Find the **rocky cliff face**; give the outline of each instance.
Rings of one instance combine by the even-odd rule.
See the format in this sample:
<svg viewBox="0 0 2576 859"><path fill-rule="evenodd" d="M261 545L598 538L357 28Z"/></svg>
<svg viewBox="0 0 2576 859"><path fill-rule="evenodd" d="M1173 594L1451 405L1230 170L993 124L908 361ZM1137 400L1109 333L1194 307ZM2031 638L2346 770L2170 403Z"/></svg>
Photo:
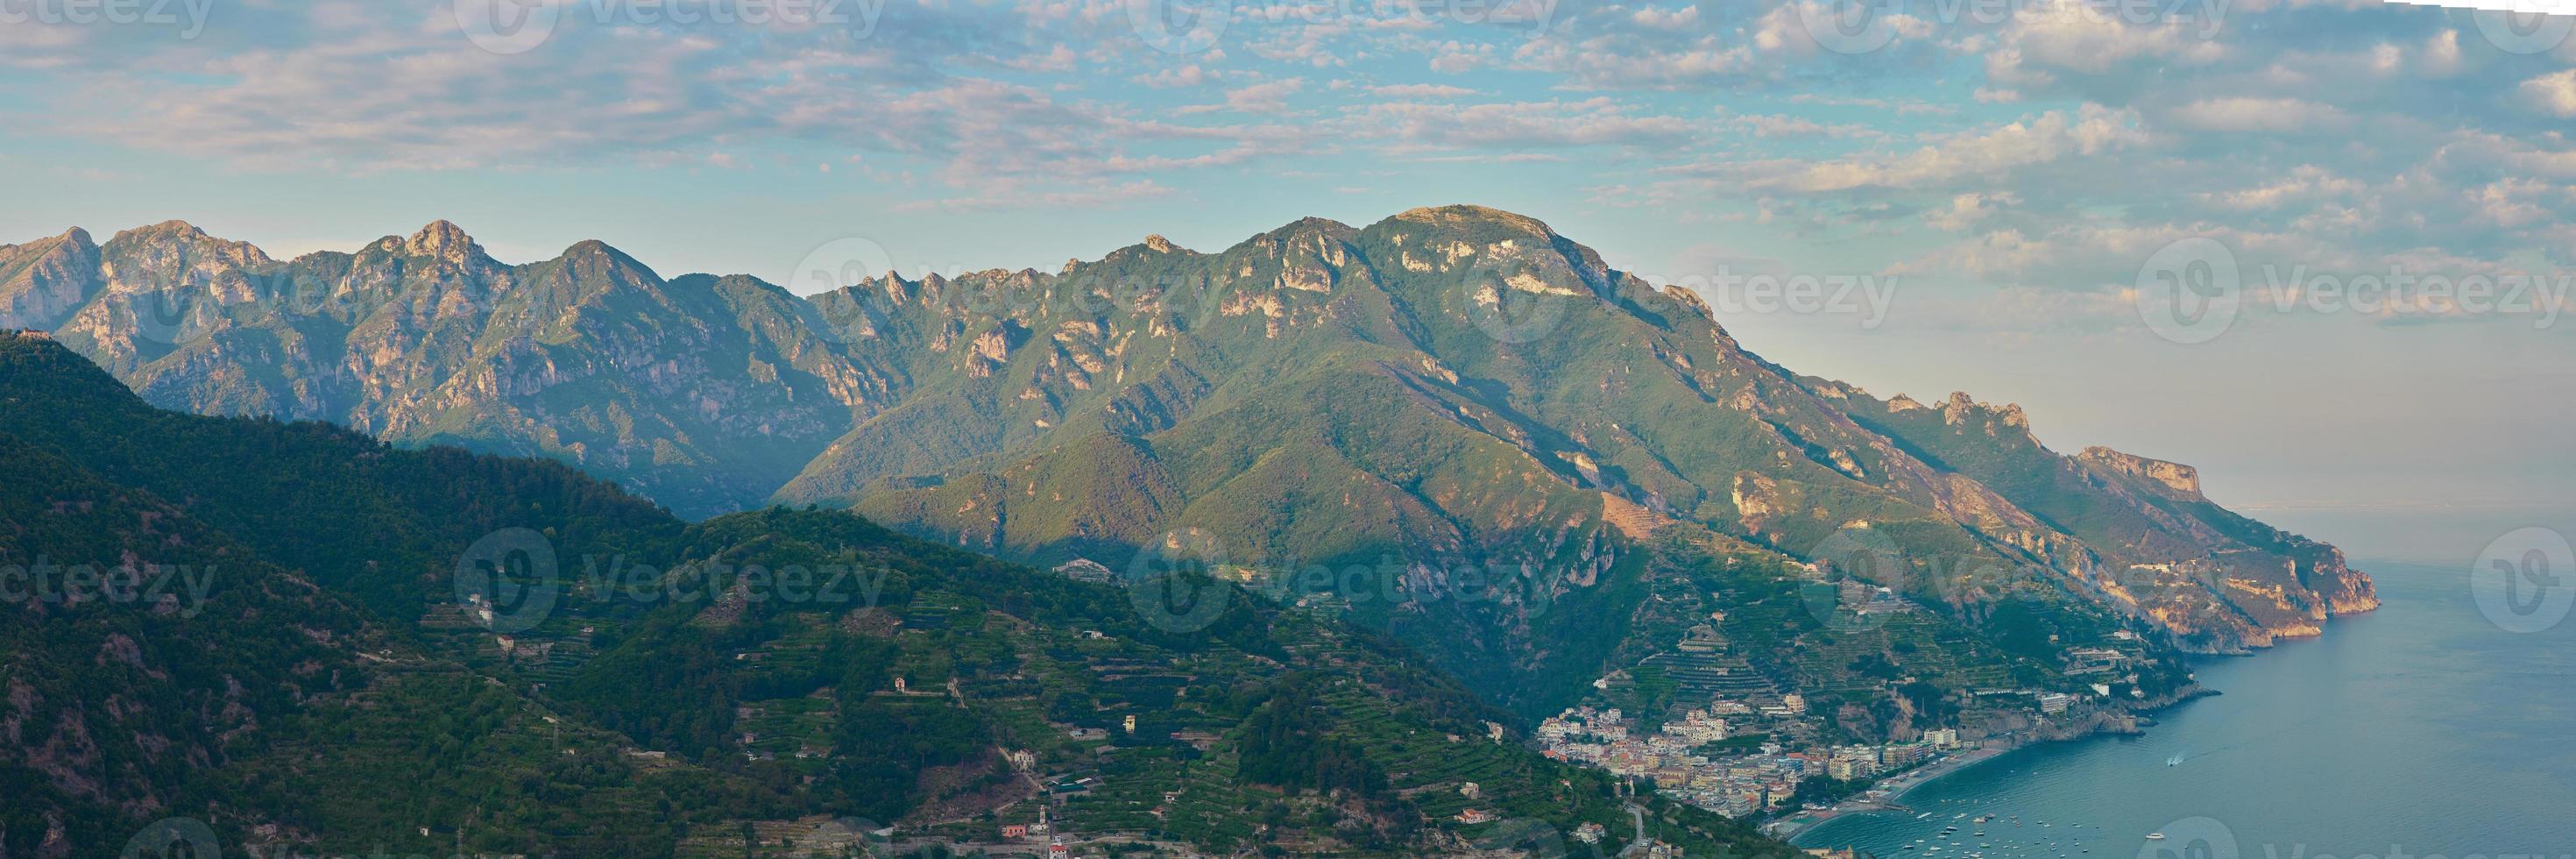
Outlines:
<svg viewBox="0 0 2576 859"><path fill-rule="evenodd" d="M2238 517L2201 498L2192 468L2100 449L2063 457L2038 443L2022 410L1955 395L1934 405L1793 374L1741 349L1695 295L1642 282L1533 219L1471 206L1413 210L1362 228L1308 218L1208 254L1155 238L1062 268L866 280L804 300L747 277L668 280L597 242L533 265L501 265L451 225L283 263L177 224L120 234L85 264L72 237L0 251L0 261L45 257L51 266L0 265L15 304L0 325L49 325L155 401L202 411L326 418L391 438L558 456L696 514L771 502L836 504L948 542L1035 560L1124 560L1154 545L1207 545L1223 565L1324 582L1338 608L1408 637L1489 690L1535 676L1596 673L1601 653L1564 640L1619 635L1645 599L1643 547L1677 524L1828 568L1854 543L1898 556L1881 581L1973 625L2036 606L2070 635L2128 624L2192 650L2230 651L2315 632L2330 615L2374 606L2369 583L2332 548Z"/></svg>
<svg viewBox="0 0 2576 859"><path fill-rule="evenodd" d="M2189 466L2122 453L2101 445L2083 448L2078 457L2084 464L2106 470L2126 478L2159 484L2177 495L2196 500L2202 497L2197 470Z"/></svg>
<svg viewBox="0 0 2576 859"><path fill-rule="evenodd" d="M2368 578L2347 566L2339 549L2232 514L2202 496L2196 468L2095 446L2068 457L2051 452L2028 433L2028 421L2017 407L1975 403L1957 393L1936 413L1901 396L1881 402L1852 387L1817 381L1817 387L1847 401L1857 419L1919 450L2051 523L2050 532L2023 538L2055 566L2074 573L2079 588L2116 607L2150 619L2192 649L2230 651L2269 645L2279 638L2316 635L2331 615L2370 610L2378 605Z"/></svg>
<svg viewBox="0 0 2576 859"><path fill-rule="evenodd" d="M96 280L100 266L97 247L88 233L75 227L58 237L17 245L0 245L0 318L15 320L18 327L49 329L56 326L97 289Z"/></svg>
<svg viewBox="0 0 2576 859"><path fill-rule="evenodd" d="M886 396L887 380L821 341L804 301L752 278L695 276L670 282L604 243L579 244L554 259L522 266L498 263L457 226L441 221L406 236L388 236L353 253L319 252L286 263L178 221L120 233L101 248L88 248L83 232L0 252L9 285L0 292L0 326L48 329L159 405L206 413L328 420L409 444L454 443L484 450L558 457L626 483L685 514L704 516L756 505Z"/></svg>

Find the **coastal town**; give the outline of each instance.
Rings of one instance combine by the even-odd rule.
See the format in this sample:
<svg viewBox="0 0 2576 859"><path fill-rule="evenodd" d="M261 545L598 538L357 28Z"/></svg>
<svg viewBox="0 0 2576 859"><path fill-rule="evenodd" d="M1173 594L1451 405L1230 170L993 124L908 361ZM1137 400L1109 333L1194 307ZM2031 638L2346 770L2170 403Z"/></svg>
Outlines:
<svg viewBox="0 0 2576 859"><path fill-rule="evenodd" d="M1706 809L1735 818L1752 818L1794 808L1804 787L1820 776L1835 782L1865 781L1910 770L1972 748L1962 745L1956 729L1933 729L1914 742L1793 748L1766 732L1744 733L1739 724L1766 717L1737 702L1723 702L1711 708L1695 709L1649 733L1638 729L1629 715L1616 708L1574 707L1541 723L1535 737L1548 757L1601 767L1621 776L1651 781L1660 791ZM1776 718L1791 718L1804 713L1794 693Z"/></svg>
<svg viewBox="0 0 2576 859"><path fill-rule="evenodd" d="M1915 785L2031 742L2102 732L2135 732L2139 711L2166 699L2168 692L2140 679L2139 642L2124 630L2103 643L2063 649L2051 684L1952 688L1935 693L1952 707L1939 725L1897 726L1874 739L1850 729L1833 710L1851 706L1845 701L1817 706L1810 695L1788 690L1749 663L1719 630L1726 618L1722 613L1694 629L1675 649L1595 681L1592 699L1546 718L1532 732L1532 742L1549 758L1601 768L1689 804L1737 819L1757 821L1783 838L1843 812L1904 809L1894 798ZM1883 588L1846 580L1834 585L1843 610L1877 614L1892 630L1920 617L1921 607ZM1610 702L1635 695L1644 674L1673 691L1656 706L1622 708ZM1884 698L1914 678L1899 675L1871 694Z"/></svg>

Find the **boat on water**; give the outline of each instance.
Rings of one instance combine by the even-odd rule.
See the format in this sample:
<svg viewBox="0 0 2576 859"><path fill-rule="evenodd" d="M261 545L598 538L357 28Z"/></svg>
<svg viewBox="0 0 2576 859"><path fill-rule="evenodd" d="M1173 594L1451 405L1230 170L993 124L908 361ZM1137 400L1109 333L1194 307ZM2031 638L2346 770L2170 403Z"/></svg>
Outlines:
<svg viewBox="0 0 2576 859"><path fill-rule="evenodd" d="M2160 832L2151 832L2144 837L2148 840L2163 840L2166 836Z"/></svg>

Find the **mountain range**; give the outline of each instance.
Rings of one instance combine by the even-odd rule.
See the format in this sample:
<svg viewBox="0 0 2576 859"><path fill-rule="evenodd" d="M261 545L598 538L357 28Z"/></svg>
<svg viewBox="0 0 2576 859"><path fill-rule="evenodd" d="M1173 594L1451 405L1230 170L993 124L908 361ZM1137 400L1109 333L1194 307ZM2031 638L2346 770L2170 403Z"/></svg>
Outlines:
<svg viewBox="0 0 2576 859"><path fill-rule="evenodd" d="M1985 664L2061 685L2065 649L2130 638L2167 652L2233 652L2319 632L2329 617L2375 607L2371 583L2332 547L2231 513L2204 497L2193 468L2099 447L2064 455L2041 444L2021 410L1956 394L1929 403L1793 373L1743 349L1699 296L1629 275L1533 218L1453 205L1408 211L1364 227L1306 218L1207 254L1156 237L1059 269L853 278L806 297L747 276L663 276L598 241L533 264L500 264L453 224L284 261L177 221L123 232L101 245L83 231L0 249L0 326L45 330L158 406L200 413L324 420L409 448L440 444L561 460L695 519L773 505L836 507L941 543L1049 566L1084 559L1117 569L1182 549L1275 602L1323 608L1423 652L1478 693L1525 717L1552 712L1689 637L1752 597L1710 570L1754 570L1762 582L1861 580L1933 609L1955 652L1888 656L1927 665ZM1836 629L1793 620L1749 655L1776 674Z"/></svg>
<svg viewBox="0 0 2576 859"><path fill-rule="evenodd" d="M951 855L929 845L1014 842L1006 828L1038 826L1116 855L1228 855L1263 850L1402 857L1558 850L1586 823L1680 846L1694 855L1795 856L1745 825L1652 794L1631 796L1607 774L1541 757L1507 716L1383 637L1242 595L1188 634L1161 629L1129 608L1129 593L909 538L839 512L768 509L691 522L555 462L395 446L323 423L195 416L152 408L87 360L42 337L0 334L0 692L0 855L896 855Z"/></svg>

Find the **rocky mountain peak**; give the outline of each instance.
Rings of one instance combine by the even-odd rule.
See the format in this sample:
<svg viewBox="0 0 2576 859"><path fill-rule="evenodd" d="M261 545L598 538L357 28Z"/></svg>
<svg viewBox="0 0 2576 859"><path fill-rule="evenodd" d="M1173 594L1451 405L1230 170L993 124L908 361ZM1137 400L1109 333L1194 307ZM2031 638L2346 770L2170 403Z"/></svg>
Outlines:
<svg viewBox="0 0 2576 859"><path fill-rule="evenodd" d="M109 244L115 246L168 246L187 245L209 242L222 242L187 221L174 219L154 224L121 231L113 236Z"/></svg>
<svg viewBox="0 0 2576 859"><path fill-rule="evenodd" d="M1955 391L1944 401L1942 410L1948 423L1957 424L1974 417L1990 416L2007 426L2028 430L2027 415L2017 403L2007 403L1999 405L1974 400L1968 393ZM1901 394L1899 400L1905 399Z"/></svg>
<svg viewBox="0 0 2576 859"><path fill-rule="evenodd" d="M417 231L403 243L403 251L408 255L433 257L458 263L482 254L480 247L466 232L452 222L442 219L431 222Z"/></svg>
<svg viewBox="0 0 2576 859"><path fill-rule="evenodd" d="M2178 493L2195 498L2202 496L2196 467L2124 453L2105 446L2091 446L2083 449L2079 458L2084 461L2127 476L2160 484Z"/></svg>
<svg viewBox="0 0 2576 859"><path fill-rule="evenodd" d="M172 219L159 223L118 232L114 239L130 238L139 240L156 239L204 239L209 237L203 230L184 220Z"/></svg>
<svg viewBox="0 0 2576 859"><path fill-rule="evenodd" d="M1499 225L1537 237L1552 238L1558 235L1543 222L1523 215L1483 206L1460 204L1434 207L1422 207L1396 214L1391 220L1409 221L1437 226L1457 226L1479 224Z"/></svg>
<svg viewBox="0 0 2576 859"><path fill-rule="evenodd" d="M1160 253L1171 253L1178 249L1176 245L1160 234L1150 234L1144 238L1142 243L1145 247Z"/></svg>
<svg viewBox="0 0 2576 859"><path fill-rule="evenodd" d="M51 329L91 296L98 287L99 250L86 231L74 227L59 236L18 245L0 245L0 271L9 273L0 280L0 327Z"/></svg>
<svg viewBox="0 0 2576 859"><path fill-rule="evenodd" d="M42 253L52 255L68 253L78 255L95 253L97 247L90 233L80 227L73 227L54 237L34 240L21 244L0 244L0 254L27 253Z"/></svg>
<svg viewBox="0 0 2576 859"><path fill-rule="evenodd" d="M649 268L618 249L602 241L594 239L579 242L567 248L561 256L564 261L584 265L599 265L642 270L649 272Z"/></svg>
<svg viewBox="0 0 2576 859"><path fill-rule="evenodd" d="M128 248L156 248L167 250L182 246L193 247L195 253L237 267L273 265L276 261L255 245L215 237L189 222L174 219L157 224L118 232L108 244Z"/></svg>

